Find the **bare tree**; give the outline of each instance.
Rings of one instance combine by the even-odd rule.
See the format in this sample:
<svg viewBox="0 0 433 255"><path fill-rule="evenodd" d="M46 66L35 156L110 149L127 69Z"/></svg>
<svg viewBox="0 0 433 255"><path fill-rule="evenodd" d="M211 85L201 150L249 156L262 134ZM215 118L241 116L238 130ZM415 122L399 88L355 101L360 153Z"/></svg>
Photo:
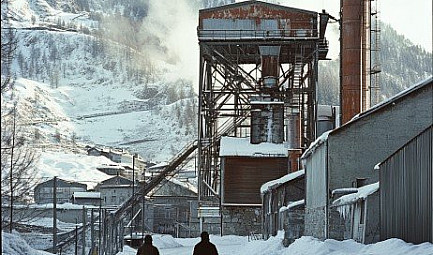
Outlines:
<svg viewBox="0 0 433 255"><path fill-rule="evenodd" d="M10 25L9 2L11 0L1 0L1 90L2 94L6 90L11 88L13 84L11 68L11 65L17 45L16 37L15 35L15 31Z"/></svg>
<svg viewBox="0 0 433 255"><path fill-rule="evenodd" d="M1 186L2 212L7 201L12 209L15 202L25 202L29 197L35 183L35 169L36 155L34 151L27 142L22 129L24 127L17 125L17 120L20 116L18 109L18 105L14 96L14 81L11 66L17 45L16 35L14 30L10 25L9 4L9 0L1 0ZM9 214L2 213L2 229L8 226L12 226L11 221L16 221L17 218L12 219L13 213L11 209Z"/></svg>

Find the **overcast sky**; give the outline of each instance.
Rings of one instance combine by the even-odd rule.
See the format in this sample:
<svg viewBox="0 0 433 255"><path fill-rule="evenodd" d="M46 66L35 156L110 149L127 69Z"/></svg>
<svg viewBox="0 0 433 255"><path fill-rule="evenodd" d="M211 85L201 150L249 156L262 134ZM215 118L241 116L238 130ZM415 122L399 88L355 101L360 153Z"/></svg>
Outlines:
<svg viewBox="0 0 433 255"><path fill-rule="evenodd" d="M432 53L432 0L378 0L380 11L380 17L382 21L390 24L400 34L402 34L414 43L420 45L428 51ZM340 0L278 0L274 2L278 2L287 6L305 9L319 12L323 9L338 19Z"/></svg>

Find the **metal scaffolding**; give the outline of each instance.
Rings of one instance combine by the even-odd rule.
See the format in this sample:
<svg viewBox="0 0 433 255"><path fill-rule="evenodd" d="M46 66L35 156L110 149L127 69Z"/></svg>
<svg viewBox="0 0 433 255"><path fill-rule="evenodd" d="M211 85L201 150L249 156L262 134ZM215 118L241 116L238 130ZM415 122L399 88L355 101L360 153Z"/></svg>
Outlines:
<svg viewBox="0 0 433 255"><path fill-rule="evenodd" d="M306 147L315 139L316 99L316 92L318 60L326 58L327 42L323 38L319 38L317 31L313 32L310 37L269 38L265 37L257 38L217 38L207 36L206 31L198 30L200 50L199 81L199 116L198 125L199 129L198 146L198 170L199 206L220 206L221 173L219 155L220 136L246 137L250 135L251 99L265 94L284 103L285 121L284 119L285 133L287 137L287 116L294 111L300 115L300 123L299 127L300 139L299 145L301 149ZM264 45L269 46L276 46L280 47L279 62L279 75L276 89L269 90L260 75L263 70L259 47Z"/></svg>

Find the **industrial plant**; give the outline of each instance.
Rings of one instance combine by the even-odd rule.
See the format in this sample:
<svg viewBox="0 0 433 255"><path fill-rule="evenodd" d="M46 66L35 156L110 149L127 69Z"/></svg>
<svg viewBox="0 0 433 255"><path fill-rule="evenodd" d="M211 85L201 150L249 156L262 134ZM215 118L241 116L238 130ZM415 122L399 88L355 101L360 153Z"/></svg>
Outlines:
<svg viewBox="0 0 433 255"><path fill-rule="evenodd" d="M178 172L184 160L197 150L198 194L197 217L200 231L205 230L215 234L227 235L231 234L270 237L280 230L285 230L285 245L305 234L320 238L353 239L363 243L376 242L384 238L381 233L391 234L379 224L379 204L387 203L379 184L380 170L375 170L375 165L384 161L407 142L421 133L420 138L425 138L432 129L432 78L393 98L372 108L378 102L380 65L378 56L380 32L375 1L352 0L341 2L341 16L338 20L324 10L320 13L257 1L249 1L200 10L197 31L200 51L199 74L198 138L172 159L160 174L144 184L143 188L112 214L103 219L108 226L107 237L117 238L117 242L108 241L108 249L118 250L122 245L122 219L136 203L163 179ZM328 41L325 35L329 21L339 23L341 32L340 105L326 106L317 104L318 61L327 61ZM431 144L425 143L425 149L431 153L425 159L427 169L419 169L428 175L420 194L429 194L431 198L423 198L423 220L416 223L428 226L422 238L408 239L412 241L432 241L431 201L432 185Z"/></svg>
<svg viewBox="0 0 433 255"><path fill-rule="evenodd" d="M197 138L182 148L175 148L179 152L166 163L149 167L131 155L132 169L119 165L106 165L102 169L113 177L96 185L97 196L90 194L78 184L55 179L40 184L35 193L39 202L72 198L97 207L92 209L91 226L98 225L98 234L92 232L93 254L117 254L126 244L137 247L143 241L145 233L162 233L180 237L197 237L203 230L215 235L232 235L247 236L253 239L267 239L284 231L283 245L288 246L301 236L312 236L319 239L353 240L363 244L375 243L390 238L398 238L411 243L433 242L433 144L432 139L433 111L433 77L426 79L387 99L381 97L380 29L378 0L341 0L339 17L324 11L318 12L259 1L246 1L199 10L197 23L198 64ZM323 105L318 103L319 73L319 63L329 61L329 41L326 36L331 23L339 28L339 105ZM195 187L186 186L178 180L192 159L196 168L193 176ZM53 184L71 189L52 199L46 196ZM91 148L87 151L96 155L111 154ZM98 210L98 218L93 218L93 212ZM140 167L141 177L135 172ZM83 230L86 224L83 213Z"/></svg>

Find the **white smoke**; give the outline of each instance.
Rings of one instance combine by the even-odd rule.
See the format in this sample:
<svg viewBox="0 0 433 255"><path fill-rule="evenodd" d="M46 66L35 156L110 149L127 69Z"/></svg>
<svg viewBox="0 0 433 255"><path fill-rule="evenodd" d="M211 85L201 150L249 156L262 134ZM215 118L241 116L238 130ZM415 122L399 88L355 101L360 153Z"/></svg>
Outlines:
<svg viewBox="0 0 433 255"><path fill-rule="evenodd" d="M143 48L146 54L154 61L160 64L163 63L168 64L167 68L169 71L165 74L169 80L182 78L193 82L195 88L197 88L199 51L197 34L196 30L198 23L198 12L199 8L193 2L186 0L179 0L175 1L149 1L149 6L148 15L145 19L140 32L143 38L146 38Z"/></svg>

